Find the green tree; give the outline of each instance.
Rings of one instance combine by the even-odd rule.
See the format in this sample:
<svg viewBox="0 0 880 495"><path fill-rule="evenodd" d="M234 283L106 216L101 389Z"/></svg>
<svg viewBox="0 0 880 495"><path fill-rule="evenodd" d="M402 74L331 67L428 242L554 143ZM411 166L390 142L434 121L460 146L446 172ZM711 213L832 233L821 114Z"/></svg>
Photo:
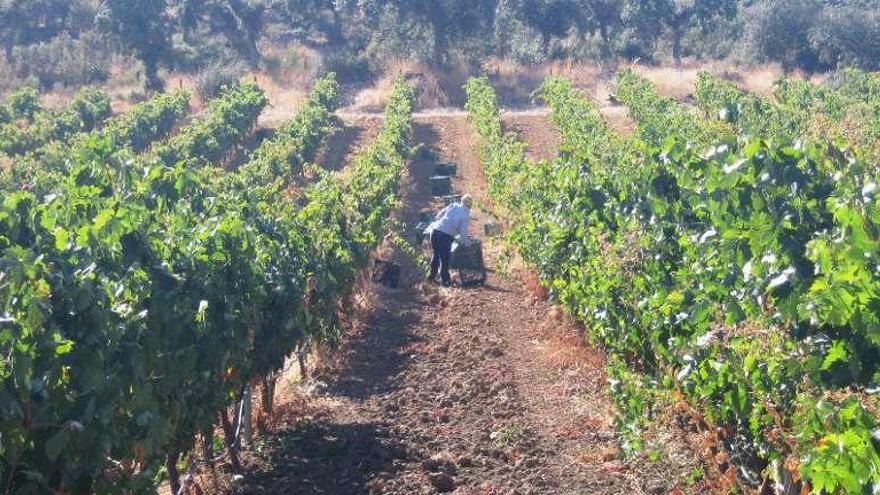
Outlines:
<svg viewBox="0 0 880 495"><path fill-rule="evenodd" d="M65 29L68 18L71 12L72 2L65 0L0 0L0 42L7 58L11 58L13 47L20 45L27 45L50 39Z"/></svg>
<svg viewBox="0 0 880 495"><path fill-rule="evenodd" d="M875 5L871 6L858 1L848 1L824 6L820 15L809 32L810 44L816 52L820 62L833 67L854 66L869 70L876 70L880 65L880 13Z"/></svg>
<svg viewBox="0 0 880 495"><path fill-rule="evenodd" d="M96 22L101 31L115 38L144 65L145 85L148 89L161 89L163 84L158 75L159 64L169 65L172 58L172 28L166 0L103 0L98 12Z"/></svg>
<svg viewBox="0 0 880 495"><path fill-rule="evenodd" d="M496 0L409 0L405 2L386 0L358 0L357 5L369 17L376 18L382 13L394 12L399 25L411 26L417 32L421 27L430 33L430 63L440 66L445 63L453 44L471 40L490 32L494 17ZM406 36L406 32L398 35Z"/></svg>
<svg viewBox="0 0 880 495"><path fill-rule="evenodd" d="M802 67L812 70L817 66L817 56L810 46L809 37L810 29L822 10L818 0L761 0L746 8L742 15L745 19L744 36L746 50L759 61L779 61L786 72L796 67Z"/></svg>
<svg viewBox="0 0 880 495"><path fill-rule="evenodd" d="M628 0L623 10L622 17L632 33L637 33L643 46L653 46L664 34L669 36L674 61L679 64L683 55L682 40L688 32L696 29L704 35L720 22L730 22L738 12L735 0Z"/></svg>
<svg viewBox="0 0 880 495"><path fill-rule="evenodd" d="M585 27L595 32L598 32L602 40L606 56L611 54L608 51L612 41L612 32L619 29L621 21L621 2L617 0L587 0L582 2L588 14L585 18L586 23Z"/></svg>
<svg viewBox="0 0 880 495"><path fill-rule="evenodd" d="M264 14L267 6L260 0L181 0L178 17L178 23L187 42L191 44L204 43L200 35L203 31L207 36L216 35L222 36L227 42L230 48L245 59L252 66L256 66L261 58L257 43L264 27Z"/></svg>
<svg viewBox="0 0 880 495"><path fill-rule="evenodd" d="M338 44L344 42L344 2L339 2L332 0L283 0L281 11L284 19L293 29L298 36L305 39L314 34L323 35L329 43Z"/></svg>

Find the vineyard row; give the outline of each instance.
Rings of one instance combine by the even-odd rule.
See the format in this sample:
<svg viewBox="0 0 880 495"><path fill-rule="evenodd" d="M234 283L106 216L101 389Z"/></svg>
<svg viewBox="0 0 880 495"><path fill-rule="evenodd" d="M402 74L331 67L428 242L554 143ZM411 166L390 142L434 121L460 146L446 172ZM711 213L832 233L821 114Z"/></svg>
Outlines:
<svg viewBox="0 0 880 495"><path fill-rule="evenodd" d="M258 87L246 84L230 88L202 117L163 143L148 148L149 141L121 131L97 131L80 138L66 160L32 175L25 188L5 195L0 211L0 350L5 358L0 363L0 459L0 482L5 490L50 490L77 493L152 492L165 470L176 487L178 461L194 448L197 436L211 446L215 425L221 425L228 447L235 441L228 406L240 398L246 384L261 381L267 391L288 354L314 340L332 339L338 332L337 309L371 250L383 238L409 144L414 90L400 80L391 95L380 135L344 172L326 174L305 189L305 206L292 201L290 189L332 125L338 90L332 77L320 80L293 120L254 152L247 163L232 172L213 166L250 132L266 100ZM186 105L171 95L110 128L138 128L160 139ZM162 124L143 127L133 123L146 120ZM158 111L167 104L181 111Z"/></svg>
<svg viewBox="0 0 880 495"><path fill-rule="evenodd" d="M874 436L879 406L868 388L880 379L880 323L875 310L880 300L877 258L880 254L880 212L874 199L877 178L856 155L825 140L776 141L738 133L724 120L707 120L674 101L658 96L649 82L626 70L618 76L615 92L637 124L636 137L619 136L605 123L596 106L561 78L549 78L538 94L549 106L562 138L558 159L534 164L525 158L524 145L501 127L494 91L486 79L472 79L467 86L469 115L480 139L480 152L493 195L512 217L511 240L525 260L537 269L557 301L586 326L587 337L607 350L610 387L619 409L617 422L631 452L642 449L640 433L666 408L690 412L689 420L716 433L710 450L720 486L808 486L818 493L861 493L867 487L880 486L880 457Z"/></svg>

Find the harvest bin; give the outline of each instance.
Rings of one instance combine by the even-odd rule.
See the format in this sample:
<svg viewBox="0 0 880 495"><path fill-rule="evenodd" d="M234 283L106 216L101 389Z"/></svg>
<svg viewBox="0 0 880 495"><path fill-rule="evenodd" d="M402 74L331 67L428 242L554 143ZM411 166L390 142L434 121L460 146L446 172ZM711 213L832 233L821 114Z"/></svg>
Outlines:
<svg viewBox="0 0 880 495"><path fill-rule="evenodd" d="M461 245L457 241L453 243L450 265L451 269L457 270L460 280L461 286L472 286L483 285L487 278L487 271L484 263L482 246L481 241L472 238L470 246Z"/></svg>
<svg viewBox="0 0 880 495"><path fill-rule="evenodd" d="M453 163L441 163L436 166L435 172L435 176L448 176L453 177L457 175L457 164Z"/></svg>
<svg viewBox="0 0 880 495"><path fill-rule="evenodd" d="M430 234L428 228L431 224L428 222L418 222L413 229L413 235L416 241L416 244L421 244L425 243L428 238L429 240Z"/></svg>
<svg viewBox="0 0 880 495"><path fill-rule="evenodd" d="M502 228L500 224L493 222L489 222L484 225L484 232L487 237L495 237L501 235L502 231Z"/></svg>
<svg viewBox="0 0 880 495"><path fill-rule="evenodd" d="M455 202L460 202L463 196L464 195L448 195L446 196L442 196L441 198L444 205L447 206Z"/></svg>
<svg viewBox="0 0 880 495"><path fill-rule="evenodd" d="M433 196L440 197L451 194L452 190L452 176L440 176L438 175L430 177L431 191Z"/></svg>

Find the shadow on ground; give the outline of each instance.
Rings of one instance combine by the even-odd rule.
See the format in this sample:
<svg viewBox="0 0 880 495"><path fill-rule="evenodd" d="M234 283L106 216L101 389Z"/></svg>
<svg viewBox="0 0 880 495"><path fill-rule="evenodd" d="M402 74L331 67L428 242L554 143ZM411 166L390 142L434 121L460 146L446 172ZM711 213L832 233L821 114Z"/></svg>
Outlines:
<svg viewBox="0 0 880 495"><path fill-rule="evenodd" d="M390 439L383 426L371 423L330 423L318 420L308 422L303 420L289 429L267 438L263 448L267 470L255 473L248 477L245 485L235 493L250 494L331 494L336 495L369 493L369 480L374 478L377 473L394 473L394 460L403 459L407 456L405 448Z"/></svg>

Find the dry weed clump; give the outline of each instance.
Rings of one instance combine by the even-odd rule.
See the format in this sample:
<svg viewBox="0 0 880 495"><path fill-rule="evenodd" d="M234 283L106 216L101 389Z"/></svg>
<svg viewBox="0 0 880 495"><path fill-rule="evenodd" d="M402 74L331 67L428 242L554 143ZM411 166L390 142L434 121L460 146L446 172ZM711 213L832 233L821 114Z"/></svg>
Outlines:
<svg viewBox="0 0 880 495"><path fill-rule="evenodd" d="M581 372L590 375L597 375L597 382L604 378L604 368L605 358L600 351L589 346L585 338L583 328L577 324L573 318L565 313L559 306L554 306L535 330L540 341L538 348L542 361L551 369Z"/></svg>
<svg viewBox="0 0 880 495"><path fill-rule="evenodd" d="M543 284L537 272L533 269L529 269L524 271L521 277L527 293L537 300L542 301L548 300L550 295L549 289Z"/></svg>
<svg viewBox="0 0 880 495"><path fill-rule="evenodd" d="M630 225L624 232L621 242L615 243L602 233L598 238L599 247L603 254L602 258L606 267L607 271L621 274L627 282L631 281L639 273L639 269L645 258L646 251L643 245L643 232L638 226Z"/></svg>
<svg viewBox="0 0 880 495"><path fill-rule="evenodd" d="M880 162L880 141L874 131L874 114L868 105L859 104L847 109L842 119L834 120L821 113L814 116L811 122L808 132L811 137L820 139L829 138L842 138L847 142L853 144L862 153L865 161L869 163L875 163Z"/></svg>
<svg viewBox="0 0 880 495"><path fill-rule="evenodd" d="M702 469L705 473L695 486L695 493L728 493L739 486L736 470L725 447L725 440L732 434L727 428L717 428L707 423L701 413L684 400L680 393L673 392L663 404L658 404L655 410L658 416L642 434L646 452L661 452L663 457L680 466L679 472L692 472L696 469Z"/></svg>

